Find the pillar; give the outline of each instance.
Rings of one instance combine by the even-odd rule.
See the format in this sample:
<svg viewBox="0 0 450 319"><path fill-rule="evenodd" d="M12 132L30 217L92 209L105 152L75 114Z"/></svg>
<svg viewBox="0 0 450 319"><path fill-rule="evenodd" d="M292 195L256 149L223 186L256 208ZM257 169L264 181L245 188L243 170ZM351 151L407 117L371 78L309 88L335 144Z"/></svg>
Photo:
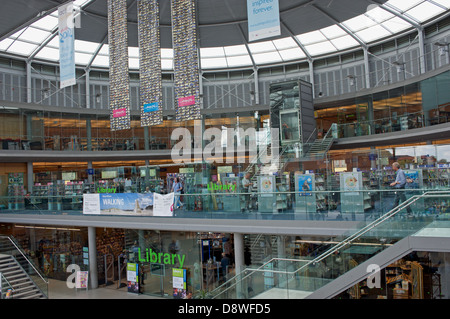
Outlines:
<svg viewBox="0 0 450 319"><path fill-rule="evenodd" d="M88 235L89 257L89 272L90 278L91 288L94 289L98 288L98 281L97 260L96 238L96 228L94 227L88 227Z"/></svg>
<svg viewBox="0 0 450 319"><path fill-rule="evenodd" d="M86 148L87 146L87 151L92 151L92 131L91 120L92 119L88 118L86 120L86 131L87 143Z"/></svg>
<svg viewBox="0 0 450 319"><path fill-rule="evenodd" d="M234 233L234 249L235 269L236 276L237 275L243 270L245 265L244 252L244 239L243 234L239 233ZM239 298L243 298L245 297L244 293L248 290L244 287L246 283L246 282L245 280L240 284L236 285L236 297Z"/></svg>

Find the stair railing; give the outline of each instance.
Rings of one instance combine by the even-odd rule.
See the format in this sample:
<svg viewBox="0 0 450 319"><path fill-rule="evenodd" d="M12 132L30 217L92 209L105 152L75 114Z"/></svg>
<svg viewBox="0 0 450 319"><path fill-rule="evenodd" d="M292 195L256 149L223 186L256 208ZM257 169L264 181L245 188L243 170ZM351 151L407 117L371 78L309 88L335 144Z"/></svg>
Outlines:
<svg viewBox="0 0 450 319"><path fill-rule="evenodd" d="M224 289L225 290L220 291L227 283L220 286L213 290L210 294L214 294L217 290L219 293L211 298L214 298L236 286L245 279L257 272L266 271L264 272L282 273L288 275L294 275L309 266L314 265L350 244L374 228L391 218L404 209L408 207L416 201L425 197L442 197L443 193L450 197L450 190L444 191L432 191L426 192L421 195L413 195L405 201L380 217L341 241L337 244L315 258L307 260L297 259L273 258L268 261L256 269L248 268L244 270L250 272L238 280L237 278L243 273L235 275L236 281ZM304 262L306 263L294 271L284 271L268 270L263 267L277 260L286 261Z"/></svg>

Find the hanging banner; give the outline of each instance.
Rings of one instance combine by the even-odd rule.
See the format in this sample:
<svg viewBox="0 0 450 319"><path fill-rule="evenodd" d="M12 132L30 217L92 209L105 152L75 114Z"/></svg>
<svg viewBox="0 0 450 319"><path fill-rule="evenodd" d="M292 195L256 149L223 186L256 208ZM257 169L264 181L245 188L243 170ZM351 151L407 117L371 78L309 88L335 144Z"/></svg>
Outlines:
<svg viewBox="0 0 450 319"><path fill-rule="evenodd" d="M166 194L168 195L163 195L156 193L154 193L154 199L153 216L173 216L174 193Z"/></svg>
<svg viewBox="0 0 450 319"><path fill-rule="evenodd" d="M197 23L195 0L171 0L172 26L172 31L174 58L175 103L176 107L176 121L183 121L201 119L200 109L199 68L197 38Z"/></svg>
<svg viewBox="0 0 450 319"><path fill-rule="evenodd" d="M173 216L173 207L174 193L163 195L155 193L147 193L143 194L137 193L101 193L99 194L83 194L83 214L108 215L150 216Z"/></svg>
<svg viewBox="0 0 450 319"><path fill-rule="evenodd" d="M59 40L60 72L60 88L71 86L76 84L74 40L75 37L74 32L74 26L73 3L69 3L58 8L58 26Z"/></svg>
<svg viewBox="0 0 450 319"><path fill-rule="evenodd" d="M278 36L281 34L280 24L279 9L279 4L278 0L247 0L248 26L249 42L271 37Z"/></svg>
<svg viewBox="0 0 450 319"><path fill-rule="evenodd" d="M159 5L157 0L141 0L137 2L138 8L138 31L140 62L140 94L141 116L141 126L145 126L158 125L163 123L162 108L162 80L161 57L160 41L159 22Z"/></svg>
<svg viewBox="0 0 450 319"><path fill-rule="evenodd" d="M108 0L108 35L110 71L109 73L110 83L110 88L109 92L110 98L110 125L111 131L130 129L131 125L129 83L129 66L127 20L127 0Z"/></svg>

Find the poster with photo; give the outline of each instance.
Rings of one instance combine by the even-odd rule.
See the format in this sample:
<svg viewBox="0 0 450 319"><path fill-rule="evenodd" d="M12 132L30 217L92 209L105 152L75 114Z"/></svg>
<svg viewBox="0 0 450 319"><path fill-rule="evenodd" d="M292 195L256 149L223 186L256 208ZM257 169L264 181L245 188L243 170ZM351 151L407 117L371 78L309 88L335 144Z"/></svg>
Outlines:
<svg viewBox="0 0 450 319"><path fill-rule="evenodd" d="M139 293L138 273L138 269L139 265L135 263L127 263L127 291L131 293Z"/></svg>
<svg viewBox="0 0 450 319"><path fill-rule="evenodd" d="M313 191L313 179L311 175L298 175L298 184L299 196L310 196L313 194L309 191Z"/></svg>
<svg viewBox="0 0 450 319"><path fill-rule="evenodd" d="M259 190L260 192L262 197L268 197L273 196L273 194L275 191L275 185L274 176L260 176L259 179Z"/></svg>

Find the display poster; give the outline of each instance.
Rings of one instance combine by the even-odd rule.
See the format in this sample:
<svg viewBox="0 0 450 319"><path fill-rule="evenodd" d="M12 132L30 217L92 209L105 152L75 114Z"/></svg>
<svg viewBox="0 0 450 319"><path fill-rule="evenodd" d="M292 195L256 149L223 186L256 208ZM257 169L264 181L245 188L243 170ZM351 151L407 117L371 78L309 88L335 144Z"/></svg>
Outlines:
<svg viewBox="0 0 450 319"><path fill-rule="evenodd" d="M260 176L259 179L259 189L262 197L266 197L273 196L274 191L274 181L273 176Z"/></svg>
<svg viewBox="0 0 450 319"><path fill-rule="evenodd" d="M88 271L77 271L76 276L76 288L79 289L87 289L88 287Z"/></svg>
<svg viewBox="0 0 450 319"><path fill-rule="evenodd" d="M346 192L354 192L360 190L361 186L361 182L359 179L360 174L357 172L346 172L348 173L343 173L344 175L344 179L343 190Z"/></svg>
<svg viewBox="0 0 450 319"><path fill-rule="evenodd" d="M139 269L139 265L136 263L127 263L127 291L131 293L139 293L139 285L138 281L139 277L138 273Z"/></svg>
<svg viewBox="0 0 450 319"><path fill-rule="evenodd" d="M310 196L313 194L309 192L313 190L312 177L309 175L298 175L298 184L299 196Z"/></svg>
<svg viewBox="0 0 450 319"><path fill-rule="evenodd" d="M173 216L174 193L170 193L165 195L154 193L154 201L153 212L153 216Z"/></svg>
<svg viewBox="0 0 450 319"><path fill-rule="evenodd" d="M60 68L60 88L71 86L76 84L75 60L74 39L75 41L74 32L74 26L73 3L70 2L64 5L63 5L58 8L58 22L59 44Z"/></svg>
<svg viewBox="0 0 450 319"><path fill-rule="evenodd" d="M405 175L407 182L406 184L406 188L411 189L420 188L421 184L421 181L419 175L419 171L417 170L404 170Z"/></svg>
<svg viewBox="0 0 450 319"><path fill-rule="evenodd" d="M279 4L278 0L247 0L248 28L249 38L249 42L271 37L278 36L281 34L279 11Z"/></svg>
<svg viewBox="0 0 450 319"><path fill-rule="evenodd" d="M186 291L187 287L186 282L187 282L186 277L186 271L185 269L181 269L174 268L172 269L173 295L174 299L185 299L186 297Z"/></svg>

